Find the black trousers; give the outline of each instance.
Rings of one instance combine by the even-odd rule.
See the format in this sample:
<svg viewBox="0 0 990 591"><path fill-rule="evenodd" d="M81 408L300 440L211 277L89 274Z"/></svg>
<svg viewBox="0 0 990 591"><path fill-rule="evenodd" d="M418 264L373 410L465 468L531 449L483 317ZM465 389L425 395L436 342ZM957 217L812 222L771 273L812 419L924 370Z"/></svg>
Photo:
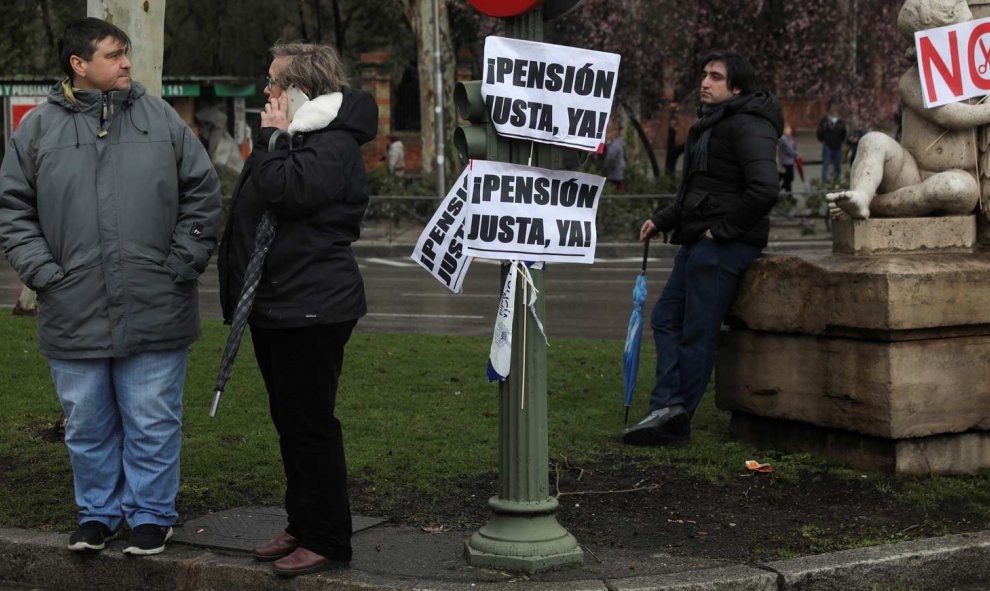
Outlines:
<svg viewBox="0 0 990 591"><path fill-rule="evenodd" d="M793 164L789 165L782 165L784 170L780 175L781 187L784 191L788 193L792 191L792 184L795 177Z"/></svg>
<svg viewBox="0 0 990 591"><path fill-rule="evenodd" d="M270 413L277 431L287 483L285 506L288 516L287 532L300 540L304 548L334 560L347 561L351 560L351 520L341 425L333 413L345 347L357 320L342 323L299 328L275 329L252 328L251 332L257 361L269 393Z"/></svg>

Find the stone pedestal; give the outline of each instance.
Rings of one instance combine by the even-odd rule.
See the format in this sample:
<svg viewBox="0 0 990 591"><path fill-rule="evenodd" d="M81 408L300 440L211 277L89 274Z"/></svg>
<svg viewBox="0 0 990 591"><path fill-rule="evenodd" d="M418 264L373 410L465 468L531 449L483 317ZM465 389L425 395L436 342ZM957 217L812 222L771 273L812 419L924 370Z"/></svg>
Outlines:
<svg viewBox="0 0 990 591"><path fill-rule="evenodd" d="M976 239L976 216L947 216L932 218L876 218L868 220L836 220L833 225L833 252L837 254L854 254L861 255L928 252L972 252Z"/></svg>
<svg viewBox="0 0 990 591"><path fill-rule="evenodd" d="M903 473L967 473L990 466L990 256L962 251L976 237L973 217L925 219L852 221L836 228L836 250L868 254L811 253L767 255L756 261L744 277L732 314L736 328L722 335L716 372L716 396L719 407L734 412L733 433L784 449L815 450L861 468L878 468ZM934 236L920 249L908 254L902 248L905 239L916 234L910 224L937 224L952 236Z"/></svg>

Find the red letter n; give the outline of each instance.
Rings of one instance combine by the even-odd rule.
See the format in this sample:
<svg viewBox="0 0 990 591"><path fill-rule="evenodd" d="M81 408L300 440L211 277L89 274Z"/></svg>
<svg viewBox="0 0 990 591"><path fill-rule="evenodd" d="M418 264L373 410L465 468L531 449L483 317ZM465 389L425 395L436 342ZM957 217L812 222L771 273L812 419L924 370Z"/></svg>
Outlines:
<svg viewBox="0 0 990 591"><path fill-rule="evenodd" d="M962 95L962 76L956 30L948 33L952 65L951 72L941 59L928 37L920 37L920 60L921 72L930 102L937 102L932 65L947 84L954 96L958 97Z"/></svg>

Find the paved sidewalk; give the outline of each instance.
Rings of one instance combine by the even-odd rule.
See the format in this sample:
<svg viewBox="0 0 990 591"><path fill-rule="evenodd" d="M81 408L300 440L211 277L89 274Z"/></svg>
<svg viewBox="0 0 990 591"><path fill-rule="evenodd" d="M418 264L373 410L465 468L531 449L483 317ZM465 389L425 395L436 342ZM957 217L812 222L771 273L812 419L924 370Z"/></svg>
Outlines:
<svg viewBox="0 0 990 591"><path fill-rule="evenodd" d="M355 558L350 569L289 579L274 576L270 564L255 562L245 550L211 548L173 541L162 555L132 559L121 554L125 542L113 540L102 553L82 554L65 550L66 534L0 528L0 581L35 586L45 590L252 591L279 589L306 590L367 590L580 591L836 591L905 589L926 590L980 589L983 582L990 590L990 531L839 552L791 560L745 565L610 547L597 547L592 540L585 541L585 564L532 575L522 575L468 566L463 557L464 540L473 532L460 529L433 535L411 527L378 524L354 534ZM180 538L194 534L185 530Z"/></svg>

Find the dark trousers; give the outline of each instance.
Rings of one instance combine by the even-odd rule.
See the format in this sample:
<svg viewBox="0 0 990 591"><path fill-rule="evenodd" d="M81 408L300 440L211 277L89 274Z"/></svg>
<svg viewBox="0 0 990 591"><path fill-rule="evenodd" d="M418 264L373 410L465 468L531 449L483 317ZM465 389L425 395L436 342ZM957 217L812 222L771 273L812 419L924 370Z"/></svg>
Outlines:
<svg viewBox="0 0 990 591"><path fill-rule="evenodd" d="M823 144L821 180L824 184L829 181L828 171L830 164L833 169L832 181L840 181L842 177L841 174L842 145L833 148Z"/></svg>
<svg viewBox="0 0 990 591"><path fill-rule="evenodd" d="M760 253L760 248L739 242L702 238L695 242L681 247L675 257L672 272L651 314L651 324L657 352L656 380L650 401L651 411L676 404L682 404L693 415L708 385L715 361L717 339L722 321L734 298L740 275Z"/></svg>
<svg viewBox="0 0 990 591"><path fill-rule="evenodd" d="M783 171L780 175L781 186L782 190L789 193L792 192L792 184L795 177L793 164L789 165L782 165Z"/></svg>
<svg viewBox="0 0 990 591"><path fill-rule="evenodd" d="M277 431L287 483L285 505L288 516L287 532L301 540L302 546L318 554L336 560L347 561L351 559L351 520L341 426L334 414L335 401L345 346L357 321L287 329L262 329L252 327L251 333L257 360L269 394L270 412Z"/></svg>

